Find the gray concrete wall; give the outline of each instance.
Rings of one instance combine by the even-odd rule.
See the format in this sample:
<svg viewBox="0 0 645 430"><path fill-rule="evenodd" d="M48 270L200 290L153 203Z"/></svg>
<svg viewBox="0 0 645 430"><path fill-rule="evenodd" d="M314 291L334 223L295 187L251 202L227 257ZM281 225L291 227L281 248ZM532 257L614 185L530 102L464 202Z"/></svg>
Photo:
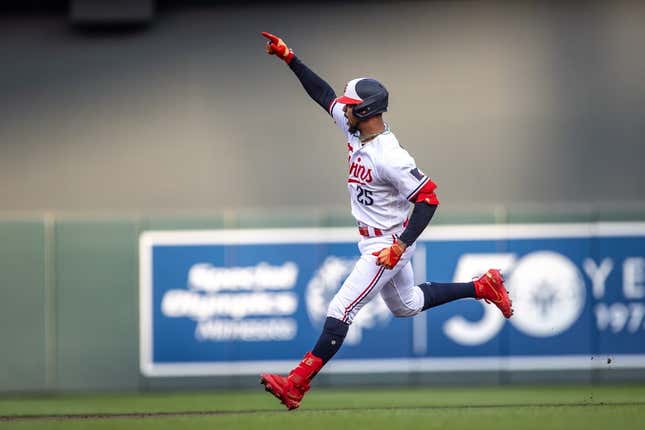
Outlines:
<svg viewBox="0 0 645 430"><path fill-rule="evenodd" d="M124 34L80 34L70 30L62 17L3 18L0 24L0 211L190 211L292 206L347 207L345 141L322 110L309 100L291 72L280 62L265 55L260 30L281 34L299 56L340 92L347 80L366 74L384 81L391 93L391 108L386 118L404 146L413 153L419 166L436 180L444 208L497 205L630 202L645 201L645 56L641 55L645 36L645 3L616 1L563 4L466 2L400 2L308 4L224 6L167 11L149 30Z"/></svg>

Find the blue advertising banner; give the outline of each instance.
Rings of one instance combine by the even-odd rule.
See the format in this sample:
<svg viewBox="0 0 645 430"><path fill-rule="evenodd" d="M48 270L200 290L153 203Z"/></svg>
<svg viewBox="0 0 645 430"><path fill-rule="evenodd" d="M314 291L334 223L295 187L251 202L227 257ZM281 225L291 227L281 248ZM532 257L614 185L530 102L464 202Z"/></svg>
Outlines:
<svg viewBox="0 0 645 430"><path fill-rule="evenodd" d="M472 299L460 300L432 309L413 318L394 318L380 296L365 306L354 320L343 347L325 369L329 372L441 371L480 370L592 369L610 358L614 367L645 368L645 223L596 223L588 224L487 225L431 227L419 240L413 263L417 282L468 281L491 267L503 270L516 313L506 321L495 307ZM313 346L322 328L328 304L359 256L356 244L360 237L354 228L335 229L306 229L143 232L140 239L140 368L145 376L229 375L288 371Z"/></svg>

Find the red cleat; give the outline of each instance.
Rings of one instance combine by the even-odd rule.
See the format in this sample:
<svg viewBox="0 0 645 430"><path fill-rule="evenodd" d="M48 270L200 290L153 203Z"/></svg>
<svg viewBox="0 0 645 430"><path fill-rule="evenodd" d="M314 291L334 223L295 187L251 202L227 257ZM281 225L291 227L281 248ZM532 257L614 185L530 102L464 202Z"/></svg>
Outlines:
<svg viewBox="0 0 645 430"><path fill-rule="evenodd" d="M272 394L281 401L282 404L286 406L289 411L297 408L300 406L300 402L309 388L308 385L302 388L296 387L288 377L272 374L261 374L260 379L260 383L264 385L266 391Z"/></svg>
<svg viewBox="0 0 645 430"><path fill-rule="evenodd" d="M500 310L505 318L509 318L513 315L512 302L504 285L504 280L499 270L495 269L490 269L483 275L474 281L476 297L478 299L483 299L488 303L494 303Z"/></svg>
<svg viewBox="0 0 645 430"><path fill-rule="evenodd" d="M291 371L287 377L273 374L260 374L260 383L265 386L265 390L271 393L277 398L290 410L298 408L302 399L307 391L309 391L311 381L320 370L324 364L321 358L315 356L309 351L303 358L301 362Z"/></svg>

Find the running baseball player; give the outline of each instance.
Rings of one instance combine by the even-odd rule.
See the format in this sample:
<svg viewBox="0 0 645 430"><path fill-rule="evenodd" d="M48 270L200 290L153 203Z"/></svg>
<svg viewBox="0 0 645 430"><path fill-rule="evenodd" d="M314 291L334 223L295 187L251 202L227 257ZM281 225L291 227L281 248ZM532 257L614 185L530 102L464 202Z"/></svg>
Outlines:
<svg viewBox="0 0 645 430"><path fill-rule="evenodd" d="M435 191L436 184L418 168L409 153L399 145L397 139L381 116L388 108L388 90L375 79L363 77L349 80L341 97L337 97L333 89L301 61L279 37L263 31L262 36L267 37L266 52L282 59L295 74L309 96L327 112L345 135L349 154L348 185L352 214L357 221L361 239L358 244L361 257L330 303L322 332L314 347L286 377L273 374L261 374L260 382L290 410L298 408L314 377L341 347L353 319L364 305L379 294L396 317L412 317L425 310L462 298L482 299L497 306L506 318L510 318L513 310L499 270L491 269L471 283L441 283L431 282L415 285L412 267L410 260L415 250L415 241L427 226L439 204Z"/></svg>

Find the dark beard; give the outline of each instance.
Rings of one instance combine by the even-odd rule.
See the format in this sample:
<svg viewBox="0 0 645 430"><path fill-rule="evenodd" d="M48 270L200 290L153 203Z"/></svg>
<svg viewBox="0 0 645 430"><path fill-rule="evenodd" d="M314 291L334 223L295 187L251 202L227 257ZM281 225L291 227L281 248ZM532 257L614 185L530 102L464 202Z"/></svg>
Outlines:
<svg viewBox="0 0 645 430"><path fill-rule="evenodd" d="M348 127L349 125L348 131L352 134L356 134L354 133L358 132L358 128L357 125L359 124L353 125L353 126L349 124L349 120L348 123Z"/></svg>

